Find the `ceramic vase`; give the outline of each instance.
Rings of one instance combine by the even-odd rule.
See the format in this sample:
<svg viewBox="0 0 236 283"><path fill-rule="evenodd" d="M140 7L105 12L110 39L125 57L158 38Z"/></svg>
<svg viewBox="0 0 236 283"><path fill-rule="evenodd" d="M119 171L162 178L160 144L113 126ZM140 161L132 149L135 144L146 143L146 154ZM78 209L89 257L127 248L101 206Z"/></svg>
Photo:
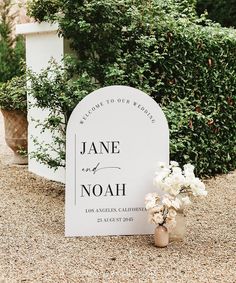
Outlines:
<svg viewBox="0 0 236 283"><path fill-rule="evenodd" d="M181 210L177 211L176 220L176 225L174 229L170 232L170 241L183 241L184 239L185 234L186 230L186 222L184 212L181 208Z"/></svg>
<svg viewBox="0 0 236 283"><path fill-rule="evenodd" d="M159 226L155 228L154 237L155 246L160 247L166 247L169 243L169 234L167 228L163 226Z"/></svg>

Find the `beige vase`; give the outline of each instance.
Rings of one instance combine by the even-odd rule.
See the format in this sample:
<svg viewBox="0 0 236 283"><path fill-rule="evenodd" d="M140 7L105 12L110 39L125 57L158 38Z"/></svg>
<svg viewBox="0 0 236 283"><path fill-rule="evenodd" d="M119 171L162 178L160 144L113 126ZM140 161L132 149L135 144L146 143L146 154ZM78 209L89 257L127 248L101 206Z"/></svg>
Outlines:
<svg viewBox="0 0 236 283"><path fill-rule="evenodd" d="M185 234L186 230L186 222L184 212L181 208L181 210L177 211L176 220L176 225L174 229L170 232L170 241L183 241L184 239Z"/></svg>
<svg viewBox="0 0 236 283"><path fill-rule="evenodd" d="M154 234L154 238L155 246L160 247L166 247L169 243L169 234L167 228L163 226L159 226L155 228Z"/></svg>
<svg viewBox="0 0 236 283"><path fill-rule="evenodd" d="M9 110L11 111L1 109L4 118L5 132L5 140L7 145L13 150L14 154L14 158L13 163L22 165L24 164L28 164L28 158L19 154L19 150L23 150L27 152L27 145L28 127L27 114L21 111L15 110Z"/></svg>

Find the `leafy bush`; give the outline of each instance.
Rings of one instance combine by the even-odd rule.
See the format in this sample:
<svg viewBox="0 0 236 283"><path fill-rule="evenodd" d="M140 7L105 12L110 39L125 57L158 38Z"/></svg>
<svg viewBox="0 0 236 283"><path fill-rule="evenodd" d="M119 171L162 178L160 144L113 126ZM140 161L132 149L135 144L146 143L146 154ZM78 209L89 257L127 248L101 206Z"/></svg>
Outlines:
<svg viewBox="0 0 236 283"><path fill-rule="evenodd" d="M28 5L27 6L28 14L36 19L36 20L41 21L52 21L54 18L56 21L57 17L57 13L59 13L60 9L63 4L63 1L59 0L35 0L33 1L28 1L27 3Z"/></svg>
<svg viewBox="0 0 236 283"><path fill-rule="evenodd" d="M27 76L23 75L18 77L14 77L6 82L1 84L0 89L0 109L9 110L19 110L25 112L27 111L27 94L26 81L26 77Z"/></svg>
<svg viewBox="0 0 236 283"><path fill-rule="evenodd" d="M13 29L13 25L16 15L11 13L11 9L13 5L11 0L3 0L0 4L0 83L5 82L15 76L19 76L23 74L23 71L21 67L21 60L23 60L25 56L24 40L22 36L14 37L12 33Z"/></svg>
<svg viewBox="0 0 236 283"><path fill-rule="evenodd" d="M49 66L39 74L34 73L31 71L28 72L28 76L30 80L30 90L31 94L37 101L30 103L30 107L33 106L39 107L43 109L49 109L49 116L43 121L36 121L36 127L40 127L42 132L49 131L52 133L52 144L42 143L33 137L34 142L37 148L37 151L31 153L31 157L44 164L46 164L51 168L57 168L61 166L65 166L65 146L66 126L71 113L79 101L95 88L94 84L86 73L81 73L79 77L75 78L76 65L73 58L66 57L61 64L56 63L55 61L51 60Z"/></svg>
<svg viewBox="0 0 236 283"><path fill-rule="evenodd" d="M49 17L49 13L45 9L45 15L53 21L57 18L60 25L60 33L66 38L70 39L79 59L76 72L96 81L97 85L102 86L117 84L129 85L141 89L150 95L161 104L168 118L171 136L171 158L182 163L192 162L196 167L198 175L212 175L234 169L236 164L235 135L235 122L236 114L234 110L236 85L236 32L232 29L224 29L203 18L197 18L194 7L196 1L175 1L169 0L163 1L129 0L117 1L111 0L66 2L60 1L58 5L57 12ZM44 19L43 13L39 20ZM33 15L35 10L30 10Z"/></svg>

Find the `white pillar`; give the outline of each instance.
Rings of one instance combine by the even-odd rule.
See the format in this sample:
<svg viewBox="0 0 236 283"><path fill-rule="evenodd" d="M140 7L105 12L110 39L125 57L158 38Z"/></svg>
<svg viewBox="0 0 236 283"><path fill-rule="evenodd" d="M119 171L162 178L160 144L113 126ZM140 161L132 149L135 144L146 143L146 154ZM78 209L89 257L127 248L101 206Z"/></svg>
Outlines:
<svg viewBox="0 0 236 283"><path fill-rule="evenodd" d="M29 24L22 24L16 26L16 34L21 34L25 36L26 44L26 63L28 68L37 73L46 68L50 59L53 58L59 63L65 53L65 46L64 39L58 36L57 32L58 28L58 24L38 23L31 23ZM36 150L35 145L32 140L32 136L36 137L39 141L41 140L47 143L50 143L51 139L50 133L41 134L39 129L35 128L35 124L31 119L38 119L42 120L47 117L48 113L46 110L43 110L34 108L29 110L28 115L29 128L28 129L28 149L29 155ZM36 174L54 181L65 182L65 168L59 168L58 170L50 169L45 165L41 164L34 159L29 159L29 171L30 171Z"/></svg>

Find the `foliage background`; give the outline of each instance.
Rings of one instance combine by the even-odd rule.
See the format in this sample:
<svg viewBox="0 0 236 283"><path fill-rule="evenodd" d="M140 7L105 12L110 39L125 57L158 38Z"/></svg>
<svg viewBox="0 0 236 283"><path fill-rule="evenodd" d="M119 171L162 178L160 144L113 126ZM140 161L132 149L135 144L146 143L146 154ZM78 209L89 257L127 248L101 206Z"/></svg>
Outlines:
<svg viewBox="0 0 236 283"><path fill-rule="evenodd" d="M198 0L197 3L197 11L199 15L203 13L204 13L205 9L208 12L209 18L213 20L214 21L219 22L222 26L229 27L233 26L236 27L236 0Z"/></svg>
<svg viewBox="0 0 236 283"><path fill-rule="evenodd" d="M58 21L60 26L60 34L71 41L71 45L77 54L77 61L74 76L87 78L88 84L94 80L94 88L115 84L129 85L141 89L153 97L162 107L169 121L171 144L171 159L178 161L182 164L190 162L196 166L197 175L213 175L234 169L236 164L236 150L235 146L236 132L235 120L236 60L236 33L234 29L227 29L215 24L203 17L199 18L196 12L195 1L153 0L103 0L79 1L73 2L61 0L57 1L49 1L36 0L30 4L30 13L38 20ZM55 107L50 104L51 97L47 96L48 88L54 89L55 80L45 85L42 83L40 92L44 91L43 99L48 99L48 107ZM42 100L37 89L32 86L32 92L39 102ZM76 87L86 95L87 88L78 83ZM51 92L56 97L62 92Z"/></svg>
<svg viewBox="0 0 236 283"><path fill-rule="evenodd" d="M21 65L21 60L24 60L25 56L25 51L24 40L22 36L14 37L13 32L14 21L16 17L16 13L12 13L13 1L11 0L2 0L0 3L0 83L6 82L15 76L23 75L24 71Z"/></svg>

